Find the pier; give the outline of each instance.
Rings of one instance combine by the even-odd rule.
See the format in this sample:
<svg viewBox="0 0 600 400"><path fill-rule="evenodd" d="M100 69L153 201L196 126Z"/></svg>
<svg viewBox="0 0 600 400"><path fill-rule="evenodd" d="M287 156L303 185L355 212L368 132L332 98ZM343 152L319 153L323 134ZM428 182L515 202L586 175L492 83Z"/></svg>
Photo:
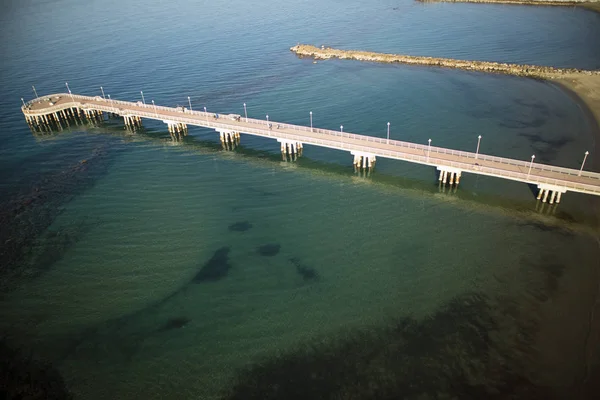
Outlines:
<svg viewBox="0 0 600 400"><path fill-rule="evenodd" d="M68 126L73 119L101 119L105 113L123 118L125 126L134 129L141 126L143 117L164 122L172 134L187 134L188 126L197 126L212 129L219 133L222 144L233 145L240 143L242 133L274 139L280 143L282 154L294 158L302 154L305 144L347 151L352 156L355 169L372 169L378 157L406 161L434 167L439 171L438 180L440 185L458 186L463 173L477 174L527 183L538 188L537 199L542 202L559 203L563 194L569 191L600 196L600 173L587 172L582 169L572 169L536 163L534 155L529 162L433 146L430 139L427 145L362 135L344 131L342 127L337 131L318 128L311 126L294 125L275 121L249 118L245 115L230 114L193 110L182 107L167 107L141 102L127 102L99 96L84 96L67 93L61 93L37 98L23 104L22 110L29 125L35 129Z"/></svg>

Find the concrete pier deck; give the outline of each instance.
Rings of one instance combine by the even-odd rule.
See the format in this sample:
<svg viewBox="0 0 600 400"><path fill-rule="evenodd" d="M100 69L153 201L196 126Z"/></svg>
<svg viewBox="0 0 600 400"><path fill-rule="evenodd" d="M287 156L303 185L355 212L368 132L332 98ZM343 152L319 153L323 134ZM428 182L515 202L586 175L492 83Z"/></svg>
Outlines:
<svg viewBox="0 0 600 400"><path fill-rule="evenodd" d="M456 174L460 177L460 172L472 173L517 181L535 185L548 195L548 191L552 192L552 200L556 193L560 194L571 191L595 195L600 195L600 173L589 172L531 162L468 152L439 147L374 137L347 132L336 131L250 118L246 119L243 115L238 119L229 118L227 114L191 110L103 98L99 96L94 97L60 93L34 99L24 104L22 110L29 123L39 123L40 119L68 109L111 113L123 116L126 120L132 117L158 120L166 123L199 126L221 131L241 133L271 138L278 140L325 147L349 152L373 159L381 157L411 162L435 167L443 173Z"/></svg>

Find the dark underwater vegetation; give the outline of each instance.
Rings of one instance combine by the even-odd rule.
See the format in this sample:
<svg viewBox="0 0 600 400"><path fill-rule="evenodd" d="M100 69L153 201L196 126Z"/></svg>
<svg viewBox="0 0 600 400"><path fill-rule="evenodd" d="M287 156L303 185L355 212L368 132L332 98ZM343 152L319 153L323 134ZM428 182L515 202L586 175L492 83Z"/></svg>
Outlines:
<svg viewBox="0 0 600 400"><path fill-rule="evenodd" d="M247 221L241 221L230 225L228 229L231 231L243 232L247 231L252 228L253 225Z"/></svg>
<svg viewBox="0 0 600 400"><path fill-rule="evenodd" d="M240 372L230 392L222 398L227 400L280 399L390 399L505 399L509 398L552 399L552 393L536 386L525 376L516 354L512 354L507 345L495 339L499 329L498 321L487 298L481 294L469 293L455 298L434 314L422 320L407 317L399 318L385 328L340 333L339 337L304 345L254 364ZM508 342L514 345L518 336L531 337L527 327L521 327ZM524 343L522 350L532 354Z"/></svg>
<svg viewBox="0 0 600 400"><path fill-rule="evenodd" d="M277 255L280 251L281 245L277 243L271 243L264 245L260 246L257 250L260 255L269 257Z"/></svg>
<svg viewBox="0 0 600 400"><path fill-rule="evenodd" d="M297 273L306 281L310 281L319 279L319 275L317 271L313 268L304 265L298 257L294 257L289 260L296 268Z"/></svg>
<svg viewBox="0 0 600 400"><path fill-rule="evenodd" d="M230 247L222 247L216 251L209 261L207 261L193 279L193 283L198 283L210 281L216 281L226 277L231 267L228 255L230 251Z"/></svg>
<svg viewBox="0 0 600 400"><path fill-rule="evenodd" d="M49 363L37 359L32 355L27 353L23 350L10 347L3 338L0 338L0 399L13 400L21 399L58 400L65 400L72 399L73 395L68 390L62 377L56 368Z"/></svg>
<svg viewBox="0 0 600 400"><path fill-rule="evenodd" d="M105 174L111 159L108 153L108 146L102 143L93 146L86 158L78 161L61 160L57 171L39 175L29 188L13 194L0 203L0 278L0 292L12 290L24 279L35 277L47 270L75 243L91 228L87 221L79 221L64 229L45 232L62 211L62 206L83 191L93 185L95 181Z"/></svg>
<svg viewBox="0 0 600 400"><path fill-rule="evenodd" d="M164 332L185 327L191 320L189 318L185 317L174 317L169 319L157 330L160 332Z"/></svg>

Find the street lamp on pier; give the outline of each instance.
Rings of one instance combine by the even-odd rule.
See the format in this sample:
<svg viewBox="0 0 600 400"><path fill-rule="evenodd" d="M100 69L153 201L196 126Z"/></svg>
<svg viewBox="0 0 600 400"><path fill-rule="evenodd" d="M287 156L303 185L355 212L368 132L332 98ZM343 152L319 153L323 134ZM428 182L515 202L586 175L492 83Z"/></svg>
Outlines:
<svg viewBox="0 0 600 400"><path fill-rule="evenodd" d="M387 144L389 144L390 128L390 122L387 122Z"/></svg>
<svg viewBox="0 0 600 400"><path fill-rule="evenodd" d="M478 156L480 145L480 141L482 137L480 134L478 137L478 141L477 146L475 158L476 160L478 157Z"/></svg>
<svg viewBox="0 0 600 400"><path fill-rule="evenodd" d="M343 133L343 125L340 125L340 132Z"/></svg>
<svg viewBox="0 0 600 400"><path fill-rule="evenodd" d="M192 107L191 102L190 96L188 96L188 101L190 109L190 111L193 111Z"/></svg>
<svg viewBox="0 0 600 400"><path fill-rule="evenodd" d="M313 122L312 118L313 114L311 110L309 113L310 117L310 124L311 132L313 132Z"/></svg>
<svg viewBox="0 0 600 400"><path fill-rule="evenodd" d="M114 107L114 103L111 98L110 94L108 94L109 101L111 102L111 106Z"/></svg>
<svg viewBox="0 0 600 400"><path fill-rule="evenodd" d="M427 162L429 162L430 153L431 143L432 140L430 139L428 139L428 147L427 158Z"/></svg>
<svg viewBox="0 0 600 400"><path fill-rule="evenodd" d="M73 102L74 102L74 98L69 87L68 82L66 82L66 86L71 97Z"/></svg>
<svg viewBox="0 0 600 400"><path fill-rule="evenodd" d="M39 97L35 88L36 87L32 85L32 88L34 93L37 99Z"/></svg>
<svg viewBox="0 0 600 400"><path fill-rule="evenodd" d="M152 102L155 112L156 117L158 118L158 116L156 106L154 100L152 100Z"/></svg>
<svg viewBox="0 0 600 400"><path fill-rule="evenodd" d="M143 93L143 91L140 91L142 99L144 106L146 104L145 101Z"/></svg>
<svg viewBox="0 0 600 400"><path fill-rule="evenodd" d="M246 103L243 103L245 118L246 124L248 121L247 112Z"/></svg>
<svg viewBox="0 0 600 400"><path fill-rule="evenodd" d="M533 164L535 157L535 155L532 155L531 158L531 160L527 176L529 178L530 173L532 168L532 164Z"/></svg>
<svg viewBox="0 0 600 400"><path fill-rule="evenodd" d="M23 98L21 98L23 105L24 107L26 105Z"/></svg>
<svg viewBox="0 0 600 400"><path fill-rule="evenodd" d="M586 151L584 154L584 158L579 172L578 176L581 176L582 171L588 155L589 155L589 151Z"/></svg>
<svg viewBox="0 0 600 400"><path fill-rule="evenodd" d="M107 99L106 98L102 85L100 88L102 93L103 99Z"/></svg>
<svg viewBox="0 0 600 400"><path fill-rule="evenodd" d="M206 106L202 107L204 108L205 115L207 124L208 126L208 119L207 108Z"/></svg>

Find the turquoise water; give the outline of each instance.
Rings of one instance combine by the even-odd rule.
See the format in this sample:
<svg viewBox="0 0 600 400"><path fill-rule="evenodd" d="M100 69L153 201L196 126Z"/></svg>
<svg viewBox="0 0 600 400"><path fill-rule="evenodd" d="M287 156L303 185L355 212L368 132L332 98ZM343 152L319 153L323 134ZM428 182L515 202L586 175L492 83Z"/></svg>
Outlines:
<svg viewBox="0 0 600 400"><path fill-rule="evenodd" d="M246 102L249 116L307 125L310 110L316 126L384 137L389 120L392 138L473 151L482 134L481 153L554 164L578 169L584 151L591 151L585 168L596 171L594 127L579 103L555 85L540 81L456 71L330 60L316 63L295 57L288 48L298 42L380 51L599 69L600 15L573 9L389 2L308 1L297 4L233 2L229 5L183 1L173 5L128 1L87 4L66 0L12 4L3 15L0 135L3 266L0 326L9 343L50 362L77 398L437 398L441 393L457 398L507 397L584 396L595 374L591 312L598 290L597 199L567 192L559 207L540 207L527 185L465 174L457 191L438 190L435 172L427 167L380 159L371 175L353 173L350 154L307 146L298 162L282 161L277 142L242 135L240 149L223 151L215 132L195 127L180 141L172 140L163 124L144 121L143 131L127 132L119 119L43 135L30 132L19 110L19 97L30 98L32 83L40 94L62 91L67 80L73 92L99 96L101 87L115 99L145 99L166 105L185 104L189 95L194 108L241 113Z"/></svg>

